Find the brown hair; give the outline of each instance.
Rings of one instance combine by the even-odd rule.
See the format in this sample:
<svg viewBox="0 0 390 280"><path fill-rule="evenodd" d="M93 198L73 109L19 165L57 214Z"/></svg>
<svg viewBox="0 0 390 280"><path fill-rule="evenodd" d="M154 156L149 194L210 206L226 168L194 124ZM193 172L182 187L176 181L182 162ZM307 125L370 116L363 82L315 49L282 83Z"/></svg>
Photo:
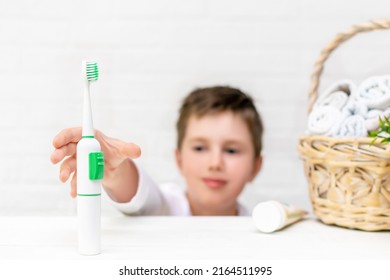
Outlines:
<svg viewBox="0 0 390 280"><path fill-rule="evenodd" d="M260 155L262 148L262 144L263 126L260 115L257 111L252 98L238 89L225 86L214 86L216 87L199 88L194 90L184 99L179 112L179 117L176 126L178 134L177 143L177 148L180 149L184 138L189 118L193 115L200 117L210 113L214 113L230 111L241 116L244 121L248 126L251 136L256 158Z"/></svg>

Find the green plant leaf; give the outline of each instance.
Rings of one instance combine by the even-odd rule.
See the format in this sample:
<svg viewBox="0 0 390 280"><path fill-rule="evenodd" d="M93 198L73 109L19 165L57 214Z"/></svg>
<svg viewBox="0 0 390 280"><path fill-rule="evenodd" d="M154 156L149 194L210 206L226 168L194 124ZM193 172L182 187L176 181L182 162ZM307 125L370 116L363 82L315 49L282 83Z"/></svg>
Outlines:
<svg viewBox="0 0 390 280"><path fill-rule="evenodd" d="M371 137L377 137L380 132L378 131L368 131L368 136Z"/></svg>
<svg viewBox="0 0 390 280"><path fill-rule="evenodd" d="M378 117L379 119L379 124L380 128L383 128L384 126L384 124L380 116Z"/></svg>
<svg viewBox="0 0 390 280"><path fill-rule="evenodd" d="M390 125L390 121L389 120L385 115L384 118L386 125L390 126L388 125Z"/></svg>
<svg viewBox="0 0 390 280"><path fill-rule="evenodd" d="M373 145L379 138L381 139L380 143L383 144L385 144L390 143L390 121L388 117L386 116L380 117L382 116L378 116L379 126L379 128L377 130L373 131L369 131L368 134L369 137L373 137L373 139L370 143L369 145Z"/></svg>

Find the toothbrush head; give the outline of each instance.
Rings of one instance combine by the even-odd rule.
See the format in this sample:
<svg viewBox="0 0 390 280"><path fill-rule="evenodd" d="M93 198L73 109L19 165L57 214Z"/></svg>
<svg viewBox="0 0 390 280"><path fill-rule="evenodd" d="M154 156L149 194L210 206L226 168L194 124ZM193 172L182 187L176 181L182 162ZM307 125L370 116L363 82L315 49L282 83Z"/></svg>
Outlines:
<svg viewBox="0 0 390 280"><path fill-rule="evenodd" d="M99 74L97 62L92 61L88 61L84 60L82 63L83 73L84 78L85 76L86 81L97 81L99 76Z"/></svg>

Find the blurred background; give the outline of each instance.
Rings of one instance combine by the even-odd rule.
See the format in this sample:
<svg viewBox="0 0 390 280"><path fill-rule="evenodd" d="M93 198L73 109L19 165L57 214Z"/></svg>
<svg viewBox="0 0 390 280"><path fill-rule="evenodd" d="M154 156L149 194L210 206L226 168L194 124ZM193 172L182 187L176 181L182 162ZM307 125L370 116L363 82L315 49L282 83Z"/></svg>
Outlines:
<svg viewBox="0 0 390 280"><path fill-rule="evenodd" d="M95 127L110 136L137 143L142 147L143 154L139 162L157 182L183 182L173 160L176 138L175 124L180 103L185 95L196 87L223 85L237 87L253 96L265 124L263 170L254 182L248 186L240 198L250 209L259 201L275 199L310 209L309 196L301 162L296 148L299 136L305 132L307 95L313 65L321 50L337 33L345 30L353 24L389 16L390 4L389 0L323 0L319 1L299 0L256 1L252 0L93 0L50 1L46 0L0 0L0 215L75 215L77 202L69 196L69 183L63 184L58 180L59 167L51 164L49 158L53 150L52 139L63 128L81 125L82 112L82 81L80 71L81 59L95 59L100 65L100 79L92 88L92 97ZM348 78L358 83L371 75L390 74L390 31L377 31L357 36L338 48L326 64L321 83L321 89L337 80ZM118 215L117 211L104 200L103 215Z"/></svg>

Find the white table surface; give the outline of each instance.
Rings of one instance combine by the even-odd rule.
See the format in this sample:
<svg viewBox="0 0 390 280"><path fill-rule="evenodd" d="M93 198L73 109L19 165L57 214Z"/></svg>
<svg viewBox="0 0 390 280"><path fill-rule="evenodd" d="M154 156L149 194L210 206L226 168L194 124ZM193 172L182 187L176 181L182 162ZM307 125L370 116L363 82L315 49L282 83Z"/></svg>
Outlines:
<svg viewBox="0 0 390 280"><path fill-rule="evenodd" d="M140 260L199 259L274 259L278 260L307 259L390 259L390 232L366 232L325 225L311 218L307 219L278 232L270 234L265 234L256 230L250 217L102 217L102 254L91 257L80 256L77 251L77 225L76 217L0 217L0 259L67 259L71 260L84 258L103 259L136 259Z"/></svg>

